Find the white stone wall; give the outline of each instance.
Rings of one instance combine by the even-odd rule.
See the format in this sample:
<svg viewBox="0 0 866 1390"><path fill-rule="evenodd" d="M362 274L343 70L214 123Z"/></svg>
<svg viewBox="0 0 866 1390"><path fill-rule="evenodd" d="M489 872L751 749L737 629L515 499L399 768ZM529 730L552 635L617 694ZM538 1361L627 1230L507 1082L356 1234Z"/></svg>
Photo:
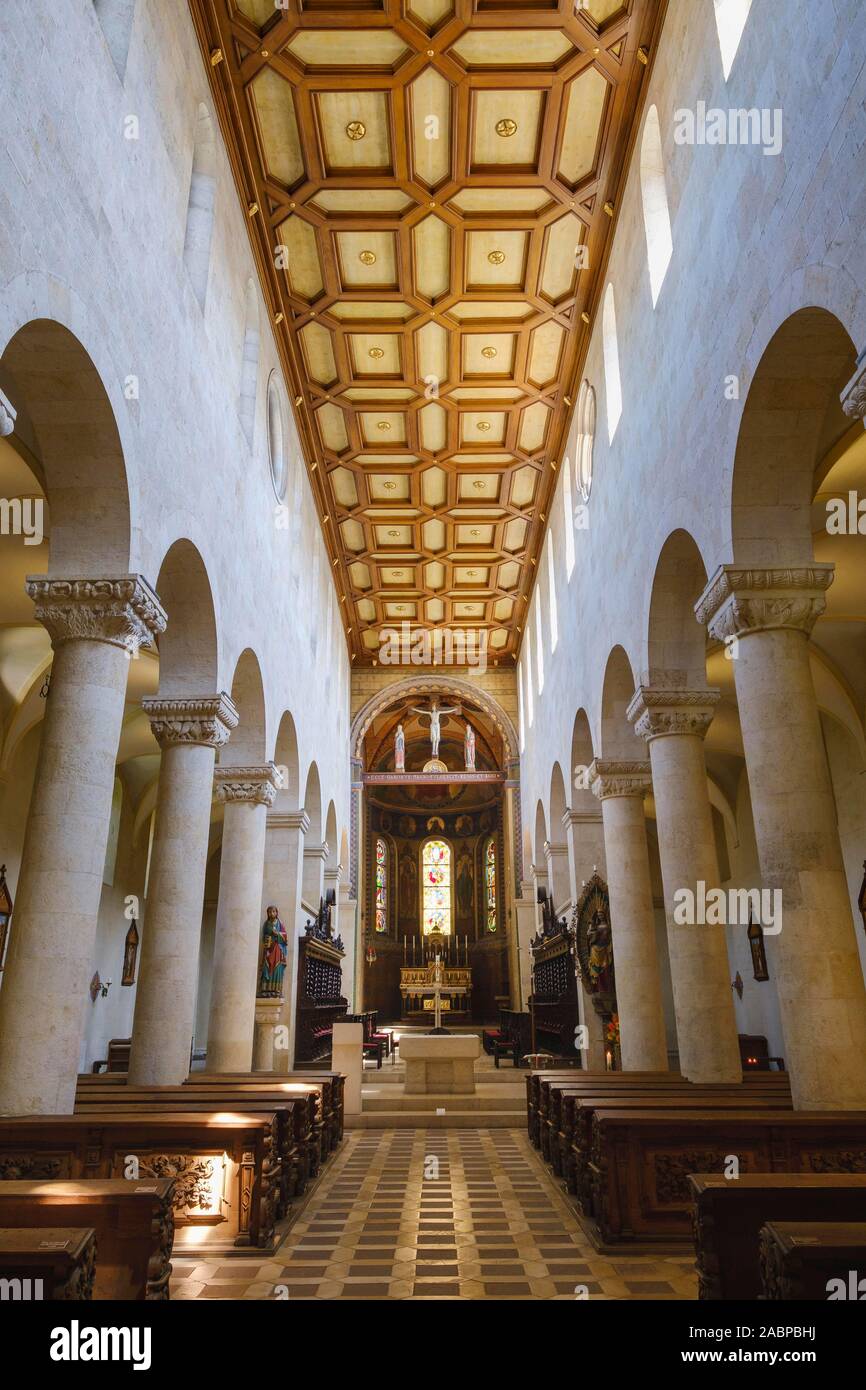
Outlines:
<svg viewBox="0 0 866 1390"><path fill-rule="evenodd" d="M261 668L266 706L266 753L273 758L281 716L290 710L297 730L301 794L313 760L320 774L322 827L329 802L334 801L339 838L348 823L349 663L330 569L293 422L289 427L289 528L278 526L267 453L266 386L279 362L259 290L260 339L253 441L250 448L239 417L246 289L254 268L246 225L219 132L191 19L181 0L137 0L123 81L90 0L5 0L0 21L0 352L21 327L37 317L57 320L77 337L97 368L116 418L129 484L132 536L130 567L155 584L163 558L175 539L188 538L203 556L213 595L218 639L218 687L229 691L240 652L251 648ZM205 305L201 310L182 259L196 124L202 102L211 114L217 134L215 213ZM124 382L132 375L138 379L138 399L125 399ZM105 1028L91 1028L87 1053L99 1048ZM125 1031L112 1009L111 1027ZM9 864L13 891L18 867Z"/></svg>
<svg viewBox="0 0 866 1390"><path fill-rule="evenodd" d="M648 665L647 630L653 575L665 539L678 527L695 538L708 574L732 556L730 499L737 433L754 370L775 330L799 307L817 305L834 312L860 351L866 343L866 87L861 6L853 0L815 6L796 0L754 0L730 75L724 82L712 0L671 0L646 99L658 107L673 238L672 258L655 307L651 298L639 176L640 131L635 145L604 282L614 286L623 404L613 443L608 441L600 302L594 319L585 374L597 391L598 414L588 528L574 530L575 566L567 581L561 473L551 517L557 589L558 644L551 653L546 566L540 572L532 607L541 602L544 639L544 688L538 693L535 614L530 608L525 628L530 637L534 716L530 723L525 692L529 650L525 636L519 668L525 736L522 777L524 825L533 826L538 798L549 810L553 764L569 769L574 715L583 707L588 713L596 756L600 754L602 688L608 655L617 643L626 650L636 681ZM709 108L764 107L782 112L783 145L776 156L754 146L692 146L674 143L674 112L703 100ZM863 848L855 831L863 822L866 790L844 775L838 750L830 749L838 799L841 787L858 806L839 818L852 892L859 886ZM779 1038L776 1000L759 1010L762 1031ZM725 377L739 379L739 399L726 399ZM757 1019L738 1008L740 1027Z"/></svg>

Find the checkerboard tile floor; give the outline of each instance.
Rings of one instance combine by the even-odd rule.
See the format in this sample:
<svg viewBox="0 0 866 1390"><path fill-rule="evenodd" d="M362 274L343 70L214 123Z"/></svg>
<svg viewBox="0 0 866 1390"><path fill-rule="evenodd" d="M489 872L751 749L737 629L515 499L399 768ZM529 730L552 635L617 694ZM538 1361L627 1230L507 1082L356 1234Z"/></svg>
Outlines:
<svg viewBox="0 0 866 1390"><path fill-rule="evenodd" d="M172 1298L263 1299L462 1299L573 1300L577 1297L613 1299L693 1299L697 1292L692 1260L687 1256L601 1256L594 1252L556 1184L521 1130L358 1130L349 1132L275 1254L266 1261L244 1258L202 1261L174 1259Z"/></svg>

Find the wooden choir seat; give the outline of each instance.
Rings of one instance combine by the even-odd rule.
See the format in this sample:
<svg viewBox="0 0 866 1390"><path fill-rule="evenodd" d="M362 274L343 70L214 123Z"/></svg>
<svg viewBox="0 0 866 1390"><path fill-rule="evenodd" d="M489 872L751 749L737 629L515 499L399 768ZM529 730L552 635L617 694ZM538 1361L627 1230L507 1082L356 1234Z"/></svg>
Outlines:
<svg viewBox="0 0 866 1390"><path fill-rule="evenodd" d="M107 1058L94 1062L92 1066L92 1074L101 1074L104 1068L106 1073L124 1073L128 1070L131 1047L131 1038L123 1039L110 1039L107 1050L108 1054Z"/></svg>
<svg viewBox="0 0 866 1390"><path fill-rule="evenodd" d="M250 1247L260 1250L274 1249L274 1230L281 1182L280 1123L274 1105L255 1113L207 1105L203 1110L156 1108L151 1104L139 1110L114 1109L107 1100L102 1108L88 1106L74 1115L4 1117L0 1133L0 1176L34 1179L120 1178L150 1185L162 1178L176 1179L173 1202L177 1249L219 1251ZM0 1179L0 1196L7 1185Z"/></svg>
<svg viewBox="0 0 866 1390"><path fill-rule="evenodd" d="M531 1022L529 1014L508 1009L500 1008L499 1025L497 1029L485 1029L482 1035L482 1044L486 1053L493 1056L495 1067L499 1067L500 1056L511 1056L515 1068L519 1066L531 1047Z"/></svg>
<svg viewBox="0 0 866 1390"><path fill-rule="evenodd" d="M738 1036L741 1064L744 1072L770 1072L774 1063L778 1071L785 1071L784 1057L769 1056L769 1046L767 1038L762 1035L750 1035L740 1034Z"/></svg>
<svg viewBox="0 0 866 1390"><path fill-rule="evenodd" d="M384 1055L390 1055L391 1043L391 1034L377 1032L377 1012L366 1012L357 1014L348 1014L341 1021L349 1023L361 1023L363 1027L362 1049L364 1058L370 1055L376 1060L377 1069L381 1069Z"/></svg>
<svg viewBox="0 0 866 1390"><path fill-rule="evenodd" d="M866 1297L866 1222L813 1222L799 1220L788 1222L770 1222L761 1229L759 1240L759 1256L762 1286L761 1298L774 1301L833 1300L860 1301Z"/></svg>
<svg viewBox="0 0 866 1390"><path fill-rule="evenodd" d="M751 1300L761 1297L760 1232L767 1223L803 1223L806 1230L813 1223L866 1222L866 1173L812 1172L796 1173L744 1173L734 1182L719 1174L691 1173L688 1179L700 1300ZM793 1285L793 1264L788 1271Z"/></svg>
<svg viewBox="0 0 866 1390"><path fill-rule="evenodd" d="M95 1270L96 1240L93 1227L0 1227L0 1280L4 1281L4 1300L83 1301L92 1299Z"/></svg>
<svg viewBox="0 0 866 1390"><path fill-rule="evenodd" d="M47 1182L36 1171L32 1179L8 1178L0 1182L0 1228L26 1231L30 1240L38 1230L49 1240L58 1226L90 1229L95 1234L96 1252L92 1289L93 1299L130 1300L168 1300L172 1264L174 1179L148 1176L140 1182L122 1178L83 1178L70 1176ZM63 1163L61 1138L59 1132L50 1148L40 1150L35 1143L30 1153L30 1168L46 1170ZM8 1151L4 1136L0 1171L8 1171ZM19 1167L26 1167L23 1145L19 1143ZM45 1136L44 1126L33 1131L41 1143ZM22 1129L18 1138L28 1143ZM15 1121L4 1120L4 1127Z"/></svg>

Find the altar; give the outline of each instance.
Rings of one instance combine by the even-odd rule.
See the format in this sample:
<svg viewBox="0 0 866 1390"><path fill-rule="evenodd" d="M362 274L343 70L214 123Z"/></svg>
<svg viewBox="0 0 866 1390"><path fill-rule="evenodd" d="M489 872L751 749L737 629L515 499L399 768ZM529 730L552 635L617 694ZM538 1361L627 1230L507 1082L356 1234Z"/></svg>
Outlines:
<svg viewBox="0 0 866 1390"><path fill-rule="evenodd" d="M475 1094L474 1064L481 1051L480 1040L476 1034L405 1035L400 1038L400 1056L406 1067L405 1094Z"/></svg>
<svg viewBox="0 0 866 1390"><path fill-rule="evenodd" d="M435 1011L434 971L435 962L422 966L402 966L400 973L401 1017L404 1022L428 1020L432 1023L432 1016ZM472 970L468 965L460 966L443 965L441 969L441 976L439 992L441 1013L455 1021L464 1021L471 1016Z"/></svg>

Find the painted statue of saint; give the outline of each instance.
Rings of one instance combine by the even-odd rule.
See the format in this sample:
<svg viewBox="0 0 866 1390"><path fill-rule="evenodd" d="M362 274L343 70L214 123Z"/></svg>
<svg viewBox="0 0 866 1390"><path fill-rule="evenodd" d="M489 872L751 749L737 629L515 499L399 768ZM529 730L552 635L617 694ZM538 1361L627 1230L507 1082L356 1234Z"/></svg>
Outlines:
<svg viewBox="0 0 866 1390"><path fill-rule="evenodd" d="M610 926L603 912L598 909L594 914L587 935L587 944L589 948L589 959L590 993L610 993L612 985L611 971L612 963L612 950Z"/></svg>
<svg viewBox="0 0 866 1390"><path fill-rule="evenodd" d="M258 993L259 997L282 997L283 977L287 960L287 934L279 918L277 906L271 905L267 909L267 917L262 928L261 962Z"/></svg>
<svg viewBox="0 0 866 1390"><path fill-rule="evenodd" d="M476 742L476 738L474 730L467 720L464 743L465 765L465 770L475 770Z"/></svg>
<svg viewBox="0 0 866 1390"><path fill-rule="evenodd" d="M402 725L398 723L395 735L395 770L401 772L405 770L405 736Z"/></svg>

